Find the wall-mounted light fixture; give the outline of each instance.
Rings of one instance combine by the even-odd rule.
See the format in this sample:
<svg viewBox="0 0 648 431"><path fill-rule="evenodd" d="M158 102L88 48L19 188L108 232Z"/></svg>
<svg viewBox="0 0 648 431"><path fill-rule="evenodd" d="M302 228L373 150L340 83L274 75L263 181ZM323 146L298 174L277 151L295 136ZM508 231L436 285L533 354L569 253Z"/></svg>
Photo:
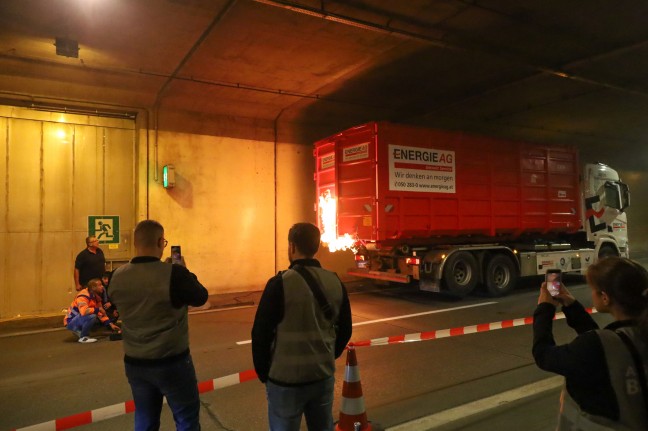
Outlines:
<svg viewBox="0 0 648 431"><path fill-rule="evenodd" d="M163 186L166 188L173 188L175 185L175 172L174 165L170 164L168 165L164 165L163 168Z"/></svg>
<svg viewBox="0 0 648 431"><path fill-rule="evenodd" d="M74 58L78 58L79 54L79 48L78 41L65 38L61 37L56 37L55 45L56 47L56 54L62 56L70 57Z"/></svg>

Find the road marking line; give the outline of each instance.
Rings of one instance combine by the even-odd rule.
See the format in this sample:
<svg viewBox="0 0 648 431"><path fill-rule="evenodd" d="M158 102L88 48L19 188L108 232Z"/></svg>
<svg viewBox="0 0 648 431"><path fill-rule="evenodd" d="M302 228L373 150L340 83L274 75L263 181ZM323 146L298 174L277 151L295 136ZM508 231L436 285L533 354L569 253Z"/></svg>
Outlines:
<svg viewBox="0 0 648 431"><path fill-rule="evenodd" d="M386 431L432 431L436 429L447 429L450 424L457 425L452 428L471 423L480 415L492 410L503 410L508 409L529 399L559 388L563 385L564 378L560 376L555 376L507 391L434 414L388 428Z"/></svg>
<svg viewBox="0 0 648 431"><path fill-rule="evenodd" d="M475 304L455 307L418 313L397 316L355 323L353 325L354 327L359 326L389 321L408 318L417 317L425 315L434 314L445 312L453 311L463 309L472 308L489 305L497 304L499 302L492 301L488 302ZM245 340L236 342L237 345L241 345L250 344L252 340Z"/></svg>
<svg viewBox="0 0 648 431"><path fill-rule="evenodd" d="M235 306L219 308L214 308L210 309L202 310L189 311L188 314L190 315L201 314L218 312L242 309L255 307L252 305L243 305L241 306Z"/></svg>
<svg viewBox="0 0 648 431"><path fill-rule="evenodd" d="M497 302L484 302L486 303L481 303L438 310L434 310L425 312L397 316L367 321L355 323L354 322L353 326L359 326L388 321L408 318L421 316L426 315L452 311L463 309L472 308L489 305L497 304Z"/></svg>

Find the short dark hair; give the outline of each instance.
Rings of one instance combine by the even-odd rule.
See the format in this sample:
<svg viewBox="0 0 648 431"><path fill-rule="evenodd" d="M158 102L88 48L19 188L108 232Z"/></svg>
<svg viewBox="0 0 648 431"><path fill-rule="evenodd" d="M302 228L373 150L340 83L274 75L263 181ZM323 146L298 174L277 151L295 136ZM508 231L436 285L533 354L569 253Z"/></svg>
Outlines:
<svg viewBox="0 0 648 431"><path fill-rule="evenodd" d="M143 220L138 223L134 232L134 241L136 246L151 247L155 247L160 237L164 232L163 226L158 222L154 220Z"/></svg>
<svg viewBox="0 0 648 431"><path fill-rule="evenodd" d="M104 286L103 285L102 281L98 278L92 278L94 279L90 279L86 284L86 286L88 289L93 291L100 286Z"/></svg>
<svg viewBox="0 0 648 431"><path fill-rule="evenodd" d="M319 248L321 234L318 228L313 223L301 222L293 225L290 229L288 235L288 241L294 244L299 252L307 257L311 257L315 255Z"/></svg>

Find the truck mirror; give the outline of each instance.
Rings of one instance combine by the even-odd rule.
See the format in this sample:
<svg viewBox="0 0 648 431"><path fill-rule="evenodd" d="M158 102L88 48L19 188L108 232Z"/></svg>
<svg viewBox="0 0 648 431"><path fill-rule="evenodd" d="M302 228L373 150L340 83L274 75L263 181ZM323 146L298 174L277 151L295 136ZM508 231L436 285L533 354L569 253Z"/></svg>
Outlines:
<svg viewBox="0 0 648 431"><path fill-rule="evenodd" d="M611 208L616 209L620 211L622 210L622 198L620 188L618 184L610 181L607 181L604 186L605 200L605 205Z"/></svg>
<svg viewBox="0 0 648 431"><path fill-rule="evenodd" d="M620 191L621 195L622 203L621 211L623 211L630 206L630 194L628 185L624 183L619 182Z"/></svg>

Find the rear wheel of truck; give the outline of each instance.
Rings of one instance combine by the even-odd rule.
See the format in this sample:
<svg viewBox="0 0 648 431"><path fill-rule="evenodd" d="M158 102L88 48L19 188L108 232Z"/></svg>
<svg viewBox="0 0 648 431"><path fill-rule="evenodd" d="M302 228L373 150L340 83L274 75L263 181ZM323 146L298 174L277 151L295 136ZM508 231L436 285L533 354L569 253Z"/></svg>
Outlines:
<svg viewBox="0 0 648 431"><path fill-rule="evenodd" d="M462 251L451 254L448 258L445 264L443 278L446 286L449 293L455 296L463 297L470 293L476 287L478 280L478 263L474 256L468 252Z"/></svg>
<svg viewBox="0 0 648 431"><path fill-rule="evenodd" d="M486 286L488 294L493 297L500 297L508 294L514 287L518 277L517 269L515 263L507 256L503 254L496 254L487 262L485 277Z"/></svg>

